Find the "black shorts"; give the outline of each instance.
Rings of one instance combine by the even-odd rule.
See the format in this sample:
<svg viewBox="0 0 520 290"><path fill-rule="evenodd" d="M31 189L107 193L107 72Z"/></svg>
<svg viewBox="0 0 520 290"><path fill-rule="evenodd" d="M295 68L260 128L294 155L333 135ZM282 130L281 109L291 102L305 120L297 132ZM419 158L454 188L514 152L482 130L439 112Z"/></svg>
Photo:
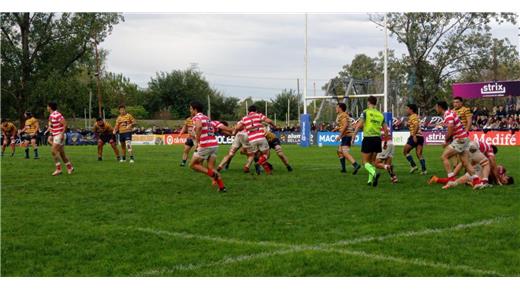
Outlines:
<svg viewBox="0 0 520 290"><path fill-rule="evenodd" d="M271 149L275 149L276 146L281 146L281 143L279 139L278 138L274 138L272 141L268 142L269 146Z"/></svg>
<svg viewBox="0 0 520 290"><path fill-rule="evenodd" d="M422 136L416 136L417 140L417 142L416 144L413 140L413 136L409 136L408 140L407 141L407 145L409 145L413 148L414 148L420 145L421 146L423 146L424 142L424 137Z"/></svg>
<svg viewBox="0 0 520 290"><path fill-rule="evenodd" d="M341 138L341 146L346 146L350 147L352 142L352 137L350 136L345 136Z"/></svg>
<svg viewBox="0 0 520 290"><path fill-rule="evenodd" d="M194 145L193 139L191 138L187 138L185 143L184 144L190 147L193 147Z"/></svg>
<svg viewBox="0 0 520 290"><path fill-rule="evenodd" d="M24 134L21 136L21 140L24 141L31 141L33 139L37 139L37 135L36 134L34 135Z"/></svg>
<svg viewBox="0 0 520 290"><path fill-rule="evenodd" d="M378 153L382 152L382 144L381 137L376 136L374 137L367 137L363 138L361 152L364 153Z"/></svg>
<svg viewBox="0 0 520 290"><path fill-rule="evenodd" d="M115 142L115 135L113 134L103 134L101 135L100 135L99 139L102 140L103 143L110 143L110 144L114 142Z"/></svg>
<svg viewBox="0 0 520 290"><path fill-rule="evenodd" d="M124 133L120 133L119 136L119 141L122 142L131 141L132 139L132 132L128 132Z"/></svg>

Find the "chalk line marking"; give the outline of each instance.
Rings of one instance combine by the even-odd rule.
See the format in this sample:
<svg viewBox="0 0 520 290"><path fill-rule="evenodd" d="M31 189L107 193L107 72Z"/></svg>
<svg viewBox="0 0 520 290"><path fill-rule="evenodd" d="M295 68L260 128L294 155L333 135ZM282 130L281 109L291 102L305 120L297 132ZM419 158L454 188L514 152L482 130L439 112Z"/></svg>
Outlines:
<svg viewBox="0 0 520 290"><path fill-rule="evenodd" d="M483 270L463 265L453 265L437 262L431 262L419 259L406 259L398 257L376 254L372 254L361 251L357 251L341 249L334 249L333 247L337 246L357 244L375 241L380 241L402 237L409 237L440 233L496 224L511 218L496 217L498 218L483 220L467 224L459 224L451 227L428 229L417 231L410 231L374 237L372 236L346 240L341 240L334 243L324 243L313 246L309 245L297 245L265 241L252 241L200 235L177 232L160 231L146 228L134 228L135 230L160 235L165 235L189 239L194 239L233 244L263 246L282 247L287 249L272 251L268 251L255 254L226 257L222 259L211 263L189 264L181 264L168 268L156 269L143 272L138 276L154 276L188 270L194 270L206 267L213 267L257 259L267 258L272 256L288 254L305 251L312 251L331 252L379 260L391 261L404 264L410 264L436 268L461 270L479 275L503 276L499 273L494 271Z"/></svg>

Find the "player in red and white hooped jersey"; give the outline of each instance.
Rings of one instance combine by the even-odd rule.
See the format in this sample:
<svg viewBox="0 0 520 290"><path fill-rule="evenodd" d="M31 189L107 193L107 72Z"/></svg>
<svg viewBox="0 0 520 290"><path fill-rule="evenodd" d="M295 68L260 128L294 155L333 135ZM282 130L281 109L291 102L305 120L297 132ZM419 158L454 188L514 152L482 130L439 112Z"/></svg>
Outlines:
<svg viewBox="0 0 520 290"><path fill-rule="evenodd" d="M248 140L250 145L248 153L248 162L244 168L244 172L250 168L248 166L257 154L258 160L255 165L257 173L260 174L260 166L263 167L266 174L271 174L271 166L268 162L270 148L267 140L265 136L264 122L265 123L275 126L274 122L261 113L257 113L257 109L255 105L253 105L248 108L248 115L244 116L237 124L234 130L234 134L235 134L245 128L248 133Z"/></svg>
<svg viewBox="0 0 520 290"><path fill-rule="evenodd" d="M213 122L203 114L203 105L199 102L193 100L190 104L190 111L192 118L194 127L193 129L195 138L197 145L197 150L193 155L190 164L190 168L207 175L217 184L220 192L225 192L226 190L220 175L214 168L218 146L217 140L215 136L216 129ZM207 168L202 164L207 159Z"/></svg>
<svg viewBox="0 0 520 290"><path fill-rule="evenodd" d="M65 119L61 113L57 111L57 102L49 102L47 108L47 109L50 114L48 121L48 125L51 136L50 140L52 145L51 153L56 166L56 170L51 175L56 176L62 173L60 158L66 165L68 174L72 173L74 169L69 159L66 155L64 151L65 137L65 133L67 126Z"/></svg>
<svg viewBox="0 0 520 290"><path fill-rule="evenodd" d="M464 167L472 180L474 187L478 188L483 185L479 177L476 173L474 168L469 160L469 155L468 151L470 143L468 134L456 113L448 108L448 104L444 101L439 101L436 106L436 111L444 117L444 124L447 128L447 133L445 137L445 148L441 157L449 180L451 181L455 181L456 177L449 159L454 156L458 156Z"/></svg>
<svg viewBox="0 0 520 290"><path fill-rule="evenodd" d="M228 153L221 161L217 169L220 173L224 168L227 170L233 158L240 148L241 155L242 154L248 155L249 145L247 130L243 129L243 130L236 133L234 140L230 148ZM245 166L244 171L245 173L249 173L249 166ZM252 163L252 158L251 161Z"/></svg>

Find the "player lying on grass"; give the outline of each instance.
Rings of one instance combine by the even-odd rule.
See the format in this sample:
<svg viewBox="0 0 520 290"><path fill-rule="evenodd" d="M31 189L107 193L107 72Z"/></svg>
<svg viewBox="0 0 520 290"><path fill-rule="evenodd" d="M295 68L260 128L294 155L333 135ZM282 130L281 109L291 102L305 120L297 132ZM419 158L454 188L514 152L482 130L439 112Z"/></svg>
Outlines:
<svg viewBox="0 0 520 290"><path fill-rule="evenodd" d="M66 155L64 150L65 140L65 133L67 128L67 124L65 119L62 115L57 109L57 102L49 102L47 108L47 109L50 114L48 121L48 127L50 131L51 135L49 138L49 142L52 146L51 152L53 159L55 163L56 169L52 174L54 176L60 175L62 173L62 169L60 159L66 164L68 174L72 174L74 170L69 158Z"/></svg>
<svg viewBox="0 0 520 290"><path fill-rule="evenodd" d="M197 146L196 151L194 153L190 162L190 167L194 170L208 175L218 186L220 192L225 192L226 189L219 173L213 170L217 156L218 144L217 140L215 136L216 129L213 122L203 114L203 105L199 102L193 100L190 104L190 111L194 126L194 136ZM204 167L203 162L207 160L207 167Z"/></svg>
<svg viewBox="0 0 520 290"><path fill-rule="evenodd" d="M248 115L244 116L237 124L233 133L235 134L245 128L248 133L248 140L250 145L248 153L248 165L257 155L258 160L255 164L257 173L260 174L260 168L262 166L267 175L271 174L271 166L268 162L269 154L269 145L265 136L264 123L275 126L273 121L262 114L257 112L257 106L253 105L248 108ZM246 166L243 170L246 171Z"/></svg>
<svg viewBox="0 0 520 290"><path fill-rule="evenodd" d="M276 150L275 151L277 155L284 164L289 172L293 171L293 169L289 163L287 156L285 155L281 146L281 142L280 142L279 138L275 137L277 136L271 132L266 130L266 134L265 135L269 145L270 149ZM271 164L271 170L273 169ZM270 155L270 150L269 153Z"/></svg>
<svg viewBox="0 0 520 290"><path fill-rule="evenodd" d="M353 175L356 175L358 171L361 167L356 161L350 153L350 148L355 137L355 134L353 137L353 129L351 119L349 115L346 111L346 103L338 103L336 107L336 111L337 115L336 122L337 126L331 132L339 131L339 135L337 136L336 141L342 140L338 148L337 154L340 161L341 167L341 172L346 173L346 159L352 164L353 168Z"/></svg>
<svg viewBox="0 0 520 290"><path fill-rule="evenodd" d="M4 156L4 153L7 145L9 145L11 149L11 155L9 156L13 157L15 153L15 146L17 133L17 129L15 125L11 122L10 123L7 119L3 119L1 120L2 140L2 145L1 156Z"/></svg>
<svg viewBox="0 0 520 290"><path fill-rule="evenodd" d="M468 133L465 129L461 121L455 112L449 109L448 110L448 105L444 100L436 103L436 109L437 113L443 116L444 124L448 130L445 139L445 149L441 156L445 170L450 181L455 181L456 176L452 169L450 158L453 156L457 156L469 175L473 182L474 186L479 185L481 182L469 160L468 152L469 142L470 142Z"/></svg>
<svg viewBox="0 0 520 290"><path fill-rule="evenodd" d="M113 150L118 161L120 161L120 157L116 142L116 138L114 134L113 135L113 130L112 126L101 118L97 118L95 124L92 129L95 135L98 140L98 161L102 161L103 148L104 144L109 143Z"/></svg>

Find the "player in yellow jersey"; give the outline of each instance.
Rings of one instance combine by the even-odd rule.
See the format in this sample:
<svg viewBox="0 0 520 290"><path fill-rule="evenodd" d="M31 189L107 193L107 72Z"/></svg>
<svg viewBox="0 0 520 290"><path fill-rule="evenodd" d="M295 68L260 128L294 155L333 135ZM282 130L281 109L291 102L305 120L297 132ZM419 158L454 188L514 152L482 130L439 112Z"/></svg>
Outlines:
<svg viewBox="0 0 520 290"><path fill-rule="evenodd" d="M340 145L339 145L337 153L339 158L342 169L341 170L342 173L346 173L346 163L345 159L348 159L351 163L354 169L353 171L353 175L356 175L358 171L361 167L356 161L350 153L350 148L355 137L353 134L353 129L350 117L346 111L346 103L338 103L336 107L337 118L336 119L336 127L332 130L333 132L338 131L339 135L337 136L336 141L342 140Z"/></svg>
<svg viewBox="0 0 520 290"><path fill-rule="evenodd" d="M415 147L417 158L419 159L421 166L421 174L427 174L426 165L423 155L424 138L422 135L419 116L417 115L418 109L417 105L413 104L408 104L406 109L408 116L408 124L410 135L404 148L403 153L410 164L411 167L410 172L411 174L417 170L417 166L413 158L410 154L410 151Z"/></svg>
<svg viewBox="0 0 520 290"><path fill-rule="evenodd" d="M19 133L23 142L23 146L25 147L25 158L29 160L29 144L32 144L34 151L34 158L39 160L38 151L38 147L36 142L40 126L39 125L39 121L33 117L32 113L27 111L24 115L26 119L24 128L19 131Z"/></svg>
<svg viewBox="0 0 520 290"><path fill-rule="evenodd" d="M119 162L126 162L126 152L128 151L130 158L130 163L134 162L133 150L131 145L132 137L133 126L135 125L135 121L134 117L130 114L126 112L126 108L124 105L120 105L119 108L120 115L117 117L115 126L113 132L114 135L119 133L119 140L121 144L122 157Z"/></svg>
<svg viewBox="0 0 520 290"><path fill-rule="evenodd" d="M109 143L114 151L115 154L118 161L120 161L119 149L118 151L115 135L113 133L113 129L111 125L103 120L102 118L97 118L92 130L94 133L98 140L98 161L102 161L103 147L105 143Z"/></svg>
<svg viewBox="0 0 520 290"><path fill-rule="evenodd" d="M455 97L453 100L453 106L454 110L458 116L464 127L467 133L471 130L472 124L472 119L473 115L470 109L464 106L463 102L461 97Z"/></svg>
<svg viewBox="0 0 520 290"><path fill-rule="evenodd" d="M11 157L13 157L15 153L15 145L17 133L17 129L15 125L11 122L10 123L7 119L3 119L1 120L2 140L2 147L1 156L4 156L5 149L8 144L10 145L11 151Z"/></svg>
<svg viewBox="0 0 520 290"><path fill-rule="evenodd" d="M275 134L271 132L266 130L266 132L265 136L268 142L270 148L274 150L280 159L284 164L289 172L293 171L293 169L289 163L287 156L284 153L282 149L280 140L277 138Z"/></svg>
<svg viewBox="0 0 520 290"><path fill-rule="evenodd" d="M192 121L191 116L190 116L185 119L185 120L184 124L179 134L183 134L185 133L189 134L189 136L184 144L184 147L182 159L180 166L182 167L186 166L187 161L189 153L193 147L197 148L196 147L193 141L193 130L194 126Z"/></svg>

